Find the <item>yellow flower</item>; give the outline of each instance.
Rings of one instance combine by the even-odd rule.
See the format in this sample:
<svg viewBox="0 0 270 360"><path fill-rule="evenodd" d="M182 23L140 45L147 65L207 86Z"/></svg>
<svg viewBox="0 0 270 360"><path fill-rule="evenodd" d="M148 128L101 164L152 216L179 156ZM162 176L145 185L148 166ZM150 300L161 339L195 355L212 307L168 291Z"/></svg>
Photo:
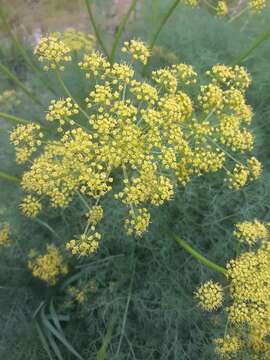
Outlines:
<svg viewBox="0 0 270 360"><path fill-rule="evenodd" d="M150 52L148 48L142 41L136 40L132 40L129 42L125 42L123 47L122 48L122 52L129 52L134 60L137 60L145 64L147 63L148 59L150 56Z"/></svg>
<svg viewBox="0 0 270 360"><path fill-rule="evenodd" d="M199 306L204 310L208 311L212 311L217 309L222 305L223 297L223 291L221 285L210 280L211 281L205 282L200 288L199 287L195 293L195 298L197 298L199 302Z"/></svg>
<svg viewBox="0 0 270 360"><path fill-rule="evenodd" d="M37 216L41 210L42 209L42 205L41 204L37 199L30 195L27 195L23 200L20 205L20 207L22 211L24 214L25 215L29 217L33 217L33 218Z"/></svg>
<svg viewBox="0 0 270 360"><path fill-rule="evenodd" d="M228 7L226 2L224 1L218 1L216 8L216 12L217 16L222 17L226 16L228 13Z"/></svg>
<svg viewBox="0 0 270 360"><path fill-rule="evenodd" d="M58 250L54 245L47 245L47 252L43 255L38 255L35 250L32 250L29 255L28 267L32 272L33 276L45 281L50 285L55 285L60 275L66 275L68 272L68 268Z"/></svg>
<svg viewBox="0 0 270 360"><path fill-rule="evenodd" d="M46 71L50 69L54 69L59 68L60 70L64 70L64 66L62 63L71 61L70 53L71 49L67 46L66 46L64 42L59 39L59 35L54 36L50 36L41 38L39 42L34 51L35 54L37 55L40 62L44 62L47 64L42 68Z"/></svg>
<svg viewBox="0 0 270 360"><path fill-rule="evenodd" d="M246 243L249 245L253 245L259 240L260 240L264 241L268 239L269 235L269 233L267 227L262 223L256 219L253 221L245 221L241 223L236 224L235 227L234 236L241 242Z"/></svg>

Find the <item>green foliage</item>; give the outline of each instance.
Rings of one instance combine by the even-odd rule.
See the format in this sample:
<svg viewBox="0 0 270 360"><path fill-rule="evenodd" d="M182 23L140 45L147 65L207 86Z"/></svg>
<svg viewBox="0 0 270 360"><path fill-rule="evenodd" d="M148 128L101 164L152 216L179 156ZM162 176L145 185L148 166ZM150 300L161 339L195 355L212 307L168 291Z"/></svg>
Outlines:
<svg viewBox="0 0 270 360"><path fill-rule="evenodd" d="M215 333L208 317L197 309L193 296L195 287L208 278L210 271L179 248L170 235L175 233L186 239L208 258L222 265L235 253L234 244L230 234L234 223L256 217L269 222L270 186L269 174L270 156L269 142L270 130L270 104L269 100L270 84L268 79L270 50L269 43L265 42L244 61L253 78L253 84L249 93L249 100L255 110L256 153L264 165L264 174L259 181L236 192L226 189L218 175L210 180L207 176L194 180L188 187L180 189L174 200L155 211L148 235L137 241L127 237L120 222L124 209L116 206L115 200L110 196L106 201L106 218L103 231L105 235L100 251L85 262L77 263L70 257L70 273L51 289L32 277L26 266L28 253L32 247L43 251L48 243L62 244L70 239L71 234L81 233L83 224L83 208L79 202L74 202L71 207L60 212L55 210L48 211L37 221L28 220L21 215L18 209L21 193L19 188L1 179L0 208L0 220L10 222L12 230L12 245L8 248L0 249L0 358L12 360L24 359L41 360L49 358L71 360L76 358L75 352L87 360L117 360L138 359L161 360L182 359L180 360L215 359L210 339L221 334ZM181 6L174 13L159 36L157 44L161 49L155 56L148 70L170 64L172 60L168 53L174 53L178 61L192 64L201 71L215 63L230 64L245 50L251 46L259 34L267 30L270 16L266 13L229 25L210 16L206 11L199 9L194 10ZM144 2L141 19L132 28L135 35L146 41L152 38L158 23L168 7L169 1ZM22 169L14 166L14 155L6 135L11 126L1 120L1 170L13 175L19 175ZM86 302L82 304L69 301L68 289L71 285L85 289L93 279L97 285L95 291L89 291ZM24 73L23 79L35 94L40 94L43 103L48 103L52 96L49 92L45 93L43 85L30 73ZM71 66L66 81L76 92L71 95L80 100L86 91L76 70ZM19 109L14 109L14 115L35 120L43 111L25 99ZM9 62L1 51L1 61ZM151 21L152 5L156 19ZM222 319L217 319L222 334ZM10 67L20 75L15 66ZM52 86L59 91L51 79Z"/></svg>

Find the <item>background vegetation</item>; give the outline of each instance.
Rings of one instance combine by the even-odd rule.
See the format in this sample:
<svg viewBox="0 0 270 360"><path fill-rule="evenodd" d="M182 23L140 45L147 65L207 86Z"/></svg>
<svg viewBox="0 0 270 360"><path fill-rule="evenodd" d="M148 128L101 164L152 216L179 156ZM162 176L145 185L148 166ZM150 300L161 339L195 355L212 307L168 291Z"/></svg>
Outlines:
<svg viewBox="0 0 270 360"><path fill-rule="evenodd" d="M52 337L65 360L77 358L68 346L72 345L84 359L105 359L115 360L142 359L146 360L195 359L210 359L215 358L210 340L217 328L223 329L222 319L216 318L214 327L206 314L197 309L193 296L194 289L203 281L209 278L209 271L197 263L174 243L171 237L172 232L178 233L206 256L223 265L235 252L231 234L234 223L256 217L269 222L270 190L269 172L270 158L269 138L270 132L270 94L269 65L270 51L269 42L265 41L243 61L252 76L253 84L247 95L255 113L256 155L264 167L263 176L257 181L236 192L224 188L222 179L218 175L210 180L207 176L194 180L185 188L180 189L174 200L156 211L148 234L141 239L134 249L134 240L126 236L118 219L122 209L115 208L112 198L108 200L106 219L101 249L87 265L74 265L72 274L55 287L49 288L32 277L26 266L28 251L33 248L45 249L46 243L67 241L80 225L82 210L77 202L65 212L47 211L39 221L28 220L17 210L22 195L19 187L1 179L0 206L0 220L10 222L12 230L12 246L0 249L0 358L12 360L38 360L49 359L40 331L51 333L48 321L56 325L59 319L68 344L63 343L63 338ZM270 15L269 10L257 15L247 15L230 24L211 16L205 8L193 9L180 5L164 28L153 51L154 56L149 69L180 62L190 63L200 72L216 63L231 64L258 39L259 35L269 30ZM171 1L143 1L137 18L129 23L125 37L139 37L144 41L150 41L159 22ZM0 51L0 58L45 104L54 96L46 91L33 72L28 69L21 56L4 35ZM0 169L14 175L19 175L23 169L14 165L14 152L6 137L11 125L3 120L0 124ZM13 114L30 119L43 116L42 111L21 93L21 105L13 109ZM91 288L84 306L69 301L66 289L69 284ZM75 91L75 97L80 95L80 80L76 72L71 72L65 80ZM96 11L98 23L105 29L108 1L104 1L103 8L99 4ZM0 90L15 87L2 72L0 76ZM51 85L61 95L53 79L49 79ZM70 1L61 1L60 7L65 8ZM61 355L51 350L53 359ZM110 36L106 31L105 38L110 44Z"/></svg>

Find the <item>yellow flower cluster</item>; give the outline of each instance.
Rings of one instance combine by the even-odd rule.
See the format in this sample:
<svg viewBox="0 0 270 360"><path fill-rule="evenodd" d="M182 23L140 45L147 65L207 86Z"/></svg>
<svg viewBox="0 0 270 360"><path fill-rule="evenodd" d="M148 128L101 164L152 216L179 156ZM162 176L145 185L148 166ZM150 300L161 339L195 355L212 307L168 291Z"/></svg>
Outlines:
<svg viewBox="0 0 270 360"><path fill-rule="evenodd" d="M191 65L183 64L185 63L179 63L181 64L173 65L172 67L173 71L176 76L178 80L179 86L182 83L186 85L189 85L194 84L197 82L197 78L198 74L196 73Z"/></svg>
<svg viewBox="0 0 270 360"><path fill-rule="evenodd" d="M236 228L234 234L239 241L250 245L249 251L243 252L236 258L229 261L226 266L226 276L229 282L229 286L226 285L228 298L227 305L224 309L227 318L226 333L224 338L219 338L215 340L217 353L223 358L237 357L238 352L245 350L245 354L250 354L250 359L254 355L258 356L258 359L269 359L270 349L270 344L267 339L270 335L270 275L269 271L270 265L270 239L268 230L266 225L257 220L236 224ZM200 291L204 294L196 297L202 302L201 306L207 311L209 307L209 297L212 301L211 295L205 296L203 290ZM201 289L208 288L208 281Z"/></svg>
<svg viewBox="0 0 270 360"><path fill-rule="evenodd" d="M150 214L149 212L146 208L136 209L136 214L133 213L133 210L130 210L130 219L126 219L125 224L125 226L127 230L128 235L136 234L134 235L140 237L147 229L149 225L150 221Z"/></svg>
<svg viewBox="0 0 270 360"><path fill-rule="evenodd" d="M64 99L58 100L52 100L47 112L46 116L46 120L49 121L54 121L54 120L58 121L60 126L59 127L58 131L62 133L62 126L68 121L70 125L74 125L74 120L68 118L79 113L78 106L78 104L74 104L71 99L69 97Z"/></svg>
<svg viewBox="0 0 270 360"><path fill-rule="evenodd" d="M150 56L150 51L146 45L141 41L137 40L132 40L124 43L124 45L122 48L122 52L126 52L130 53L132 58L141 62L144 64L146 64L147 63Z"/></svg>
<svg viewBox="0 0 270 360"><path fill-rule="evenodd" d="M72 254L76 255L85 256L94 253L98 250L100 242L101 236L98 232L94 232L95 228L96 227L91 227L92 233L93 234L89 235L84 234L80 235L78 239L73 239L69 241L66 245L66 247Z"/></svg>
<svg viewBox="0 0 270 360"><path fill-rule="evenodd" d="M60 70L64 70L64 65L61 63L71 61L71 54L70 56L71 49L67 46L65 44L61 39L60 41L60 34L52 36L44 37L43 36L33 52L37 55L40 62L44 62L47 64L43 66L44 71L48 71L50 69L54 69L59 68Z"/></svg>
<svg viewBox="0 0 270 360"><path fill-rule="evenodd" d="M256 180L261 175L262 167L261 163L254 157L252 157L247 161L247 165L245 166L242 164L236 163L235 167L234 167L232 172L228 171L227 172L227 177L225 180L228 184L229 189L235 189L237 190L241 188L246 185L248 181Z"/></svg>
<svg viewBox="0 0 270 360"><path fill-rule="evenodd" d="M249 5L252 11L259 12L265 8L267 4L267 0L250 0Z"/></svg>
<svg viewBox="0 0 270 360"><path fill-rule="evenodd" d="M216 15L219 17L223 17L227 15L228 13L228 7L226 2L224 1L218 1L216 8Z"/></svg>
<svg viewBox="0 0 270 360"><path fill-rule="evenodd" d="M4 90L0 95L0 106L1 108L5 108L6 111L10 111L14 106L18 106L21 102L16 91L14 90Z"/></svg>
<svg viewBox="0 0 270 360"><path fill-rule="evenodd" d="M223 297L223 291L221 285L210 280L211 281L205 282L200 288L199 287L195 293L195 298L198 299L199 305L202 309L208 311L212 311L217 309L222 305Z"/></svg>
<svg viewBox="0 0 270 360"><path fill-rule="evenodd" d="M42 144L43 134L41 130L39 125L31 123L26 125L18 125L10 134L10 141L14 144L16 151L16 159L17 163L21 164L26 162L30 157L38 148Z"/></svg>
<svg viewBox="0 0 270 360"><path fill-rule="evenodd" d="M88 212L86 215L87 218L90 224L94 226L99 222L101 221L104 215L103 208L99 205L94 205Z"/></svg>
<svg viewBox="0 0 270 360"><path fill-rule="evenodd" d="M78 51L83 50L87 53L91 53L93 51L95 44L95 39L93 35L89 34L87 35L81 31L79 31L73 28L67 28L63 33L57 32L50 34L54 37L56 37L59 39L72 51Z"/></svg>
<svg viewBox="0 0 270 360"><path fill-rule="evenodd" d="M220 358L227 359L227 360L232 359L231 355L236 353L242 348L242 344L240 339L236 336L232 335L226 335L222 338L216 338L214 342L216 346L215 350L216 352L220 357Z"/></svg>
<svg viewBox="0 0 270 360"><path fill-rule="evenodd" d="M234 232L234 235L240 242L245 243L249 245L254 245L258 240L263 241L267 240L269 237L269 233L266 225L256 219L253 221L245 221L241 223L236 224L236 228Z"/></svg>
<svg viewBox="0 0 270 360"><path fill-rule="evenodd" d="M0 228L0 246L4 246L4 247L9 245L10 226L8 223L3 223Z"/></svg>
<svg viewBox="0 0 270 360"><path fill-rule="evenodd" d="M42 208L42 205L39 200L30 195L27 195L23 200L20 205L20 207L22 211L24 214L25 215L29 217L35 217L38 215Z"/></svg>
<svg viewBox="0 0 270 360"><path fill-rule="evenodd" d="M260 164L255 158L245 155L252 149L253 137L249 130L252 112L245 100L245 91L250 82L250 76L243 67L213 67L208 71L211 76L200 79L200 88L196 84L198 76L191 65L181 64L154 71L149 81L141 81L136 77L135 68L125 63L117 63L110 65L97 51L84 56L79 66L91 80L92 90L85 99L85 111L69 98L51 101L45 120L50 122L55 120L57 131L42 143L40 151L22 176L22 187L30 196L23 208L25 213L34 216L38 210L33 195L42 200L47 198L53 207L67 207L75 197L85 197L87 201L101 205L102 198L113 189L115 198L122 202L128 209L128 218L125 223L128 232L140 236L146 231L150 222L149 206L159 206L173 199L178 184L185 185L195 176L199 176L224 169L226 177L235 179L228 181L230 187L237 188L258 177L260 173ZM97 250L98 240L89 226L82 239L71 240L69 247L74 254L87 254ZM227 81L217 81L222 71L226 75ZM238 180L240 171L247 171L246 178ZM141 44L137 50L146 53L142 49L147 47ZM88 219L97 215L89 214ZM114 185L114 176L118 179ZM128 46L136 44L131 41Z"/></svg>
<svg viewBox="0 0 270 360"><path fill-rule="evenodd" d="M39 255L34 249L29 253L29 257L28 266L34 276L46 282L50 285L55 285L60 275L66 275L68 272L68 267L64 262L62 257L57 248L53 245L47 245L47 252L43 255Z"/></svg>

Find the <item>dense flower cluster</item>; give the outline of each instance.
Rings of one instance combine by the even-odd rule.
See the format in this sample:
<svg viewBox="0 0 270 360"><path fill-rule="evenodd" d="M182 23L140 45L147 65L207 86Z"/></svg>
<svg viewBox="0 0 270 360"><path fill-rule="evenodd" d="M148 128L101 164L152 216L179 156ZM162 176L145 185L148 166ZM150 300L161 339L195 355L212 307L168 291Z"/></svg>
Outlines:
<svg viewBox="0 0 270 360"><path fill-rule="evenodd" d="M55 285L59 276L67 274L68 270L67 266L64 262L62 257L57 248L53 245L47 245L47 251L44 255L40 255L34 250L30 251L29 257L28 266L34 276L46 282L51 285Z"/></svg>
<svg viewBox="0 0 270 360"><path fill-rule="evenodd" d="M228 296L224 310L227 320L227 330L224 338L219 338L215 340L216 350L220 357L226 359L237 358L241 358L241 350L245 349L245 354L250 354L250 359L254 355L258 356L258 359L269 359L270 351L270 344L267 339L270 334L270 275L269 271L270 265L270 239L268 229L269 224L264 224L256 220L237 224L234 233L235 237L243 243L250 246L249 251L244 251L235 259L230 260L226 266L226 275L230 285L225 288ZM209 305L215 294L212 288L208 289L210 281L202 286L198 297L201 305L205 310L209 310Z"/></svg>
<svg viewBox="0 0 270 360"><path fill-rule="evenodd" d="M159 206L172 199L178 185L185 185L194 177L223 170L230 187L237 189L260 176L260 163L254 157L246 156L253 148L253 137L249 129L252 116L252 111L245 99L245 92L251 82L250 76L243 67L235 66L215 65L200 79L193 67L186 64L179 64L163 69L152 71L152 81L138 80L135 76L135 69L127 63L115 63L110 65L104 57L97 52L85 55L78 65L90 80L88 95L85 99L85 111L80 107L73 98L69 97L51 101L45 120L55 123L54 137L41 142L42 135L37 125L20 126L12 132L11 139L16 149L18 162L29 160L29 169L24 173L21 184L24 190L29 194L21 205L25 215L35 216L42 207L41 202L48 197L52 207L67 207L75 197L81 198L91 207L87 215L86 231L69 242L67 246L73 254L87 255L96 251L99 245L100 234L94 229L103 216L102 198L113 189L115 198L128 207L128 216L124 224L128 233L140 236L146 231L150 222L150 206ZM140 61L146 62L149 57L147 46L137 40L125 43L124 50ZM122 179L121 186L114 186L115 174ZM32 156L38 145L39 151L37 156Z"/></svg>
<svg viewBox="0 0 270 360"><path fill-rule="evenodd" d="M10 225L7 223L2 223L0 227L0 246L4 246L4 247L9 245L10 228Z"/></svg>
<svg viewBox="0 0 270 360"><path fill-rule="evenodd" d="M143 63L144 64L146 64L150 56L150 51L146 45L142 42L137 40L132 40L124 43L124 45L122 48L122 52L127 52L131 54L132 59L137 60Z"/></svg>
<svg viewBox="0 0 270 360"><path fill-rule="evenodd" d="M60 34L57 34L42 38L33 52L37 55L40 62L44 62L47 64L42 67L46 72L50 69L54 69L59 68L60 70L64 70L64 66L63 63L71 61L71 56L70 54L71 50L60 38Z"/></svg>
<svg viewBox="0 0 270 360"><path fill-rule="evenodd" d="M39 125L31 123L26 125L19 125L10 135L10 141L15 145L16 153L16 159L17 163L21 164L26 162L30 157L38 148L42 144L43 134L41 130Z"/></svg>
<svg viewBox="0 0 270 360"><path fill-rule="evenodd" d="M218 308L222 305L223 296L223 292L222 287L221 285L210 280L202 285L195 293L195 298L197 298L200 306L203 310L210 311L216 310Z"/></svg>

